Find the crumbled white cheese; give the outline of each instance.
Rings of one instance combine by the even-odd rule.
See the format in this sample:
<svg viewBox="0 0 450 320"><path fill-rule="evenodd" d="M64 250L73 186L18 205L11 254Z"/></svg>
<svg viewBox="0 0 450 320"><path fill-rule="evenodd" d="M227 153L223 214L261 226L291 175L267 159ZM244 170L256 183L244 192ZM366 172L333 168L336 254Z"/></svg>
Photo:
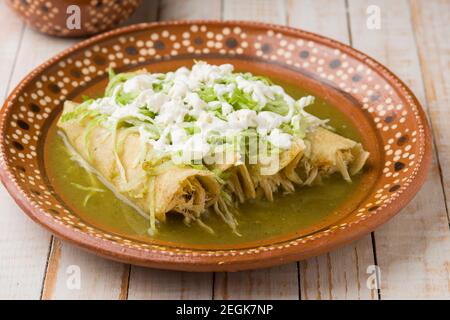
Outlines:
<svg viewBox="0 0 450 320"><path fill-rule="evenodd" d="M155 79L154 75L148 74L139 74L130 79L126 81L125 82L123 86L123 92L125 93L140 92L152 88L152 84L154 83Z"/></svg>
<svg viewBox="0 0 450 320"><path fill-rule="evenodd" d="M231 129L238 129L245 130L249 128L250 127L257 127L257 115L256 111L248 109L242 109L233 112L229 114L228 115L227 117L228 123Z"/></svg>
<svg viewBox="0 0 450 320"><path fill-rule="evenodd" d="M283 116L280 116L280 115L273 112L267 111L263 111L259 113L258 113L256 121L257 121L257 127L259 132L266 131L270 131L280 126L283 122Z"/></svg>
<svg viewBox="0 0 450 320"><path fill-rule="evenodd" d="M214 84L214 86L213 88L216 94L219 98L223 97L225 95L232 95L236 87L237 86L233 83L225 85L226 84Z"/></svg>
<svg viewBox="0 0 450 320"><path fill-rule="evenodd" d="M281 132L281 130L277 129L273 129L267 138L270 143L276 147L282 149L288 149L291 147L292 143L292 135L285 133Z"/></svg>
<svg viewBox="0 0 450 320"><path fill-rule="evenodd" d="M309 96L296 101L285 92L282 87L268 84L247 74L233 74L233 65L227 64L218 66L200 62L194 65L191 70L183 67L175 71L164 74L138 74L113 88L112 96L95 100L88 108L109 116L107 121L113 125L130 118L137 119L143 123L138 126L141 138L152 144L154 149L162 153L169 152L181 157L183 161L200 160L224 147L229 148L229 145L212 145L208 141L211 136L227 138L238 135L244 130L255 129L259 136L280 149L290 149L294 135L282 131L280 127L284 124L299 131L300 119L307 118L313 122L318 120L303 111L304 107L312 103L314 98ZM275 100L284 105L283 114L263 109ZM248 109L231 101L233 99L240 99L244 93L246 100L251 99L252 108ZM131 99L126 105L117 103L117 98L123 94L132 94ZM208 90L208 103L202 99L202 90ZM148 110L155 115L150 115L141 110ZM211 101L211 94L215 95L216 99Z"/></svg>
<svg viewBox="0 0 450 320"><path fill-rule="evenodd" d="M161 106L158 114L155 118L155 123L164 126L168 126L173 123L180 123L184 121L184 116L188 113L188 109L181 101L173 100L169 100Z"/></svg>
<svg viewBox="0 0 450 320"><path fill-rule="evenodd" d="M192 108L189 112L189 114L195 117L198 117L201 112L205 109L207 105L199 96L196 92L189 92L184 99L184 102L189 105Z"/></svg>

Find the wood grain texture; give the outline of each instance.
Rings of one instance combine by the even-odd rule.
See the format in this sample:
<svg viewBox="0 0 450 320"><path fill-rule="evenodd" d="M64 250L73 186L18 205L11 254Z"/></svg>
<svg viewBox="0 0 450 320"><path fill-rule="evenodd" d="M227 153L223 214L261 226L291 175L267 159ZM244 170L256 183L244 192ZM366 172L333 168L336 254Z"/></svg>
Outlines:
<svg viewBox="0 0 450 320"><path fill-rule="evenodd" d="M115 299L126 298L126 294L129 271L129 266L109 260L101 258L91 253L86 252L65 242L55 239L52 246L52 250L49 258L47 272L43 288L42 299ZM123 283L127 284L123 289Z"/></svg>
<svg viewBox="0 0 450 320"><path fill-rule="evenodd" d="M132 267L132 271L130 279L129 292L128 299L170 299L179 300L184 299L188 300L203 299L211 299L212 295L212 289L213 273L194 273L171 271L160 270L136 267Z"/></svg>
<svg viewBox="0 0 450 320"><path fill-rule="evenodd" d="M390 222L375 232L377 260L381 270L381 299L450 298L450 242L445 197L450 202L450 172L446 165L450 160L449 132L447 107L450 102L450 18L450 2L445 0L420 1L333 0L159 0L144 1L143 5L126 24L155 20L190 19L232 19L255 20L295 26L348 43L350 33L355 47L369 54L384 63L407 82L427 109L433 128L436 146L436 156L426 184L412 203ZM304 262L267 269L235 273L198 274L147 269L125 265L102 259L58 240L52 240L51 235L24 215L1 185L0 188L0 299L55 299L69 298L108 299L254 299L274 298L301 299L377 299L377 293L366 288L366 267L374 262L370 236L343 248ZM21 79L37 65L76 41L47 37L28 28L6 8L4 1L0 1L0 94L2 99ZM378 5L381 10L381 30L368 30L366 25L368 5ZM80 266L80 289L71 290L67 284L72 273L70 266ZM302 286L299 293L298 277Z"/></svg>
<svg viewBox="0 0 450 320"><path fill-rule="evenodd" d="M2 44L0 47L0 102L2 105L10 88L10 79L15 65L17 53L23 36L23 32L25 27L24 23L15 17L7 6L4 0L0 4L0 20L3 25L8 26L8 32L0 32L0 43Z"/></svg>
<svg viewBox="0 0 450 320"><path fill-rule="evenodd" d="M366 283L368 278L367 269L370 265L374 265L373 250L370 235L356 242L323 255L300 262L300 278L301 300L324 300L361 299L365 300L370 299L378 299L378 294L377 290L369 289Z"/></svg>
<svg viewBox="0 0 450 320"><path fill-rule="evenodd" d="M26 217L16 205L2 185L0 195L0 202L2 206L2 213L0 217L0 297L11 298L36 299L40 298L50 245L51 237L49 233ZM28 28L23 31L22 42L15 59L14 69L10 81L9 91L28 73L39 64L57 53L71 44L71 41L46 37ZM8 21L8 17L0 18L1 23ZM11 27L17 24L12 22ZM2 28L10 28L9 25ZM20 23L18 33L20 34ZM12 14L6 11L7 14Z"/></svg>
<svg viewBox="0 0 450 320"><path fill-rule="evenodd" d="M25 217L6 191L2 184L0 187L0 202L2 209L2 213L0 216L0 299L12 299L19 298L32 299L39 298L40 292L39 288L40 284L39 277L42 265L40 261L36 261L35 267L36 273L32 273L27 276L24 268L16 268L17 264L27 263L30 253L21 254L19 250L23 249L27 239L30 243L46 234L44 232L36 230L31 221ZM10 32L2 32L0 38L2 45L0 48L0 100L2 104L11 88L9 84L14 70L17 54L23 36L24 24L12 15L5 2L0 2L0 21L8 25ZM18 228L10 227L17 223L23 225ZM29 233L30 228L33 232ZM11 244L12 241L17 244Z"/></svg>
<svg viewBox="0 0 450 320"><path fill-rule="evenodd" d="M287 24L294 27L329 37L347 44L349 43L349 33L346 14L346 5L345 0L287 0L288 7Z"/></svg>
<svg viewBox="0 0 450 320"><path fill-rule="evenodd" d="M387 299L450 298L449 268L450 236L448 227L446 211L438 167L434 157L430 174L425 184L414 200L394 218L375 232L377 258L381 271L381 299ZM425 99L422 77L411 21L410 10L407 1L399 1L349 0L349 9L354 46L382 62L399 75L410 87L425 107L428 105ZM378 5L381 11L381 30L368 29L366 25L367 14L366 10L369 5Z"/></svg>
<svg viewBox="0 0 450 320"><path fill-rule="evenodd" d="M85 275L83 286L88 289L85 293L87 297L92 297L87 293L95 293L98 298L107 298L111 288L102 292L103 285L107 285L107 281L112 281L108 274L113 263L94 256L88 256L81 250L66 243L59 245L58 240L51 242L50 235L37 225L33 223L33 230L25 230L30 236L34 232L39 234L39 238L27 241L25 236L21 238L24 243L33 244L27 250L17 251L27 255L27 262L21 263L15 262L14 267L18 270L24 269L24 273L34 273L34 281L39 283L38 298L42 291L44 298L58 299L63 298L78 298L80 291L65 291L66 280L62 275L66 273L67 266L75 261ZM54 38L43 35L27 28L24 35L23 42L17 58L17 67L11 82L15 84L36 66L76 42L72 40ZM54 242L60 246L55 250L51 250L52 254L47 267L51 272L45 278L43 282L49 249ZM10 225L14 228L24 228L26 224L16 221ZM29 267L30 262L36 264L34 268ZM121 274L117 278L120 288ZM96 263L96 261L101 261L104 263ZM21 219L25 217L21 215Z"/></svg>
<svg viewBox="0 0 450 320"><path fill-rule="evenodd" d="M450 141L447 140L450 135L450 128L448 125L448 107L450 104L450 40L450 2L445 0L437 0L426 4L422 1L410 1L413 28L416 39L424 82L425 93L428 104L429 114L433 129L435 142L438 150L439 168L441 173L446 196L447 210L447 215L449 214L448 209L450 205L450 169L446 164L450 163Z"/></svg>
<svg viewBox="0 0 450 320"><path fill-rule="evenodd" d="M228 20L250 20L270 23L281 24L286 24L286 8L285 1L259 0L249 0L245 1L239 0L227 0L223 2L223 19Z"/></svg>
<svg viewBox="0 0 450 320"><path fill-rule="evenodd" d="M44 283L42 295L42 299L126 299L128 292L128 280L131 266L113 262L86 252L65 242L55 239L52 244L52 248L48 264L47 272ZM137 23L156 20L158 1L144 1L134 15L125 24ZM74 287L70 282L74 276L75 268L79 268L80 276L80 288Z"/></svg>
<svg viewBox="0 0 450 320"><path fill-rule="evenodd" d="M251 299L255 300L262 299L299 299L298 269L296 263L289 264L270 268L239 272L219 273L215 273L214 299L224 300L227 299Z"/></svg>
<svg viewBox="0 0 450 320"><path fill-rule="evenodd" d="M214 299L221 299L299 299L298 274L297 263L291 263L283 266L273 268L251 271L247 271L232 273L216 273L214 289ZM284 1L276 1L278 2L264 0L260 1L242 1L230 0L223 3L223 17L226 21L227 19L246 20L256 20L264 22L282 24L286 24L286 9Z"/></svg>
<svg viewBox="0 0 450 320"><path fill-rule="evenodd" d="M136 267L132 266L131 269L128 296L129 299L211 299L213 287L213 273L186 273L182 272L154 270ZM221 1L213 0L195 0L181 1L165 0L160 2L159 15L159 20L190 19L220 19L221 15Z"/></svg>
<svg viewBox="0 0 450 320"><path fill-rule="evenodd" d="M367 276L366 271L368 266L374 264L374 257L371 236L369 235L356 242L321 256L300 262L300 276L301 298L306 300L313 299L378 299L378 291L369 289L366 284ZM313 0L288 0L288 17L289 25L329 37L347 44L350 43L345 1Z"/></svg>
<svg viewBox="0 0 450 320"><path fill-rule="evenodd" d="M221 19L221 8L222 0L186 0L182 1L174 0L163 0L160 2L159 13L159 20L171 20L194 19Z"/></svg>

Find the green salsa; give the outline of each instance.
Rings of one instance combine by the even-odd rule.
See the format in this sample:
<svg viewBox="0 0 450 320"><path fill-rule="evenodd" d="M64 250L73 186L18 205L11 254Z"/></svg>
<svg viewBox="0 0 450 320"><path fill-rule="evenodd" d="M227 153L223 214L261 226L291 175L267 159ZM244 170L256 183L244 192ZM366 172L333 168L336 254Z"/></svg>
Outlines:
<svg viewBox="0 0 450 320"><path fill-rule="evenodd" d="M83 221L101 229L144 242L155 241L169 242L178 245L213 245L222 246L249 243L289 234L304 235L322 228L344 217L338 210L361 185L363 173L352 177L353 183L346 183L338 173L323 181L322 185L300 188L292 194L277 194L273 202L262 200L254 200L239 206L238 227L241 236L236 235L219 217L212 213L206 213L202 221L214 230L213 235L197 224L185 225L180 215L169 213L166 223L159 223L157 234L152 236L147 232L150 226L149 219L142 216L129 206L121 201L94 176L89 174L72 159L54 125L49 132L45 146L45 166L50 182L67 206L79 214ZM316 97L314 104L305 108L310 113L324 119L330 119L329 123L339 134L356 141L361 141L358 131L352 123L336 108L323 99ZM296 98L306 95L304 91L288 86L284 86L287 93ZM81 188L79 186L94 186L95 191Z"/></svg>

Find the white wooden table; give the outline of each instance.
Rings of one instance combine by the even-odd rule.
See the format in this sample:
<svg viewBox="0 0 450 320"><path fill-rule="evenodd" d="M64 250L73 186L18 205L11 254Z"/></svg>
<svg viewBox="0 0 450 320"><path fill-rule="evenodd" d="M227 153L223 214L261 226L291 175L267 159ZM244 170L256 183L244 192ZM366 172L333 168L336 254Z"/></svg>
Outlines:
<svg viewBox="0 0 450 320"><path fill-rule="evenodd" d="M112 262L90 254L57 239L26 217L1 186L0 193L0 298L7 299L242 299L387 299L450 298L450 237L448 209L450 196L450 116L447 109L450 105L450 1L361 0L147 0L132 19L133 22L180 19L248 19L288 25L312 31L349 44L384 63L409 85L427 110L434 134L434 160L427 182L413 201L399 214L385 225L357 242L319 257L270 269L235 273L205 273L199 274L153 270ZM6 8L4 1L0 1L0 94L2 100L31 69L76 41L42 36L26 26ZM367 19L374 8L367 9L371 4L380 7L381 30L367 28ZM377 265L381 273L381 285L378 290L367 286L372 265ZM71 277L80 270L80 287L74 286Z"/></svg>

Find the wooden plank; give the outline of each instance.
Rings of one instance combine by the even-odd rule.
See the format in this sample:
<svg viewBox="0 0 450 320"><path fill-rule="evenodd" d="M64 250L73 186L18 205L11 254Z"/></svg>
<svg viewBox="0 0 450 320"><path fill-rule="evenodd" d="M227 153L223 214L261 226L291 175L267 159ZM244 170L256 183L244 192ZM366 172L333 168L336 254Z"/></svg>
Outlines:
<svg viewBox="0 0 450 320"><path fill-rule="evenodd" d="M213 273L193 273L172 271L160 270L137 267L133 266L130 281L129 294L128 299L169 299L180 300L211 299L212 293L212 289Z"/></svg>
<svg viewBox="0 0 450 320"><path fill-rule="evenodd" d="M0 280L0 294L10 298L36 299L40 297L50 244L51 235L29 219L25 215L13 202L7 193L2 189L1 195L2 213L0 217L0 242L2 259L0 259L0 269L2 273ZM10 85L10 90L29 72L41 62L68 46L67 40L50 38L37 33L27 27L23 33L22 43L16 59L15 68L11 78ZM7 17L1 17L1 23L9 21ZM2 28L10 28L9 25Z"/></svg>
<svg viewBox="0 0 450 320"><path fill-rule="evenodd" d="M368 266L374 264L374 259L371 236L369 235L359 241L324 255L300 262L300 276L301 298L306 300L311 299L375 299L379 296L376 291L368 289L366 285L367 276L366 271ZM288 11L289 25L326 36L348 44L350 40L347 21L345 1L311 0L290 0Z"/></svg>
<svg viewBox="0 0 450 320"><path fill-rule="evenodd" d="M15 61L24 31L25 24L13 14L7 7L6 3L3 0L0 4L0 27L8 30L8 32L2 32L0 36L0 41L2 44L0 47L0 62L1 60L0 69L0 103L2 104L7 95L11 89L10 82L11 75L15 65Z"/></svg>
<svg viewBox="0 0 450 320"><path fill-rule="evenodd" d="M356 242L326 254L300 262L300 276L301 300L315 300L368 299L378 299L378 294L377 290L372 290L367 287L366 283L368 278L367 269L370 265L374 265L373 251L370 234Z"/></svg>
<svg viewBox="0 0 450 320"><path fill-rule="evenodd" d="M49 261L48 262L48 270L45 278L42 296L43 299L126 299L127 295L130 266L114 262L94 255L86 252L65 242L55 239L53 243ZM155 20L157 12L157 1L145 1L139 8L137 12L125 24L135 23ZM72 282L76 280L78 271L80 279L79 287Z"/></svg>
<svg viewBox="0 0 450 320"><path fill-rule="evenodd" d="M40 236L39 232L34 232L31 234L27 232L32 224L20 211L3 186L0 186L0 204L3 209L0 218L0 299L14 299L18 298L33 299L39 298L40 290L40 283L41 279L34 279L35 273L28 274L16 268L16 264L22 264L27 262L28 258L27 254L21 254L18 250L22 249L25 245L27 240L33 244L35 239ZM11 32L2 32L0 40L2 44L0 47L0 79L0 99L1 105L11 89L9 84L15 64L16 58L23 34L24 24L18 19L11 12L6 6L6 2L0 2L0 29L7 29ZM19 223L26 226L15 230L11 225L15 223ZM29 269L39 270L40 264L39 263ZM28 239L24 240L24 236Z"/></svg>
<svg viewBox="0 0 450 320"><path fill-rule="evenodd" d="M270 23L281 24L286 24L286 7L284 1L260 0L249 0L245 1L239 0L228 0L223 2L223 19L228 20L250 20Z"/></svg>
<svg viewBox="0 0 450 320"><path fill-rule="evenodd" d="M213 273L188 273L169 271L154 270L136 267L132 266L130 276L128 295L128 299L211 299L212 295L213 281ZM165 0L160 3L159 14L159 20L190 19L220 19L221 15L221 0L195 0L179 1Z"/></svg>
<svg viewBox="0 0 450 320"><path fill-rule="evenodd" d="M434 158L430 174L424 186L416 197L401 213L375 232L377 259L381 273L381 299L406 299L410 298L419 299L435 298L446 299L450 297L449 267L450 237L443 194L436 159ZM426 108L422 78L408 3L404 1L358 0L349 0L349 7L354 47L371 55L386 65L399 75L412 89ZM371 29L366 28L367 15L366 10L369 5L377 5L381 11L381 30ZM425 20L424 25L431 22Z"/></svg>
<svg viewBox="0 0 450 320"><path fill-rule="evenodd" d="M328 0L288 0L288 6L287 13L288 25L312 32L320 34L342 42L348 44L349 42L348 26L347 21L345 0L330 1Z"/></svg>
<svg viewBox="0 0 450 320"><path fill-rule="evenodd" d="M448 39L450 38L450 29L448 24L450 20L450 2L440 0L430 2L426 6L423 2L417 1L411 1L411 10L413 27L421 65L424 81L425 93L428 104L429 111L429 115L433 125L434 137L439 153L440 169L446 194L447 208L447 215L450 204L450 168L445 164L450 163L450 141L447 140L450 135L450 128L447 123L449 118L447 108L450 104L450 43Z"/></svg>
<svg viewBox="0 0 450 320"><path fill-rule="evenodd" d="M283 266L267 269L230 273L217 273L215 278L214 293L214 299L299 299L298 274L297 263L291 263ZM230 0L224 1L223 14L223 19L250 20L255 20L272 23L285 24L286 20L285 13L285 3L282 1L242 1Z"/></svg>
<svg viewBox="0 0 450 320"><path fill-rule="evenodd" d="M110 289L102 291L105 281L108 281L110 287L116 283L119 290L121 284L123 269L121 266L117 267L118 271L115 273L111 271L110 262L104 263L103 259L86 255L83 251L68 244L59 242L59 240L53 240L52 244L56 246L57 250L52 249L48 266L49 274L44 277L47 261L49 247L51 247L50 236L46 231L35 243L40 244L39 248L27 250L28 258L28 262L14 266L19 269L24 268L24 272L30 272L29 262L35 260L39 263L40 269L34 273L35 281L39 281L39 294L42 290L43 298L47 299L72 298L76 298L80 297L80 293L96 293L98 298L108 298L115 292ZM35 66L76 42L73 40L69 40L49 37L38 33L32 30L27 28L25 32L22 46L19 55L17 65L21 67L14 73L13 82L17 82L30 71ZM66 286L67 280L65 276L68 265L76 265L84 275L82 279L82 285L80 290L71 290ZM117 280L115 283L111 278L117 273ZM39 226L33 225L34 228L39 228L39 232L44 232ZM14 226L20 226L20 223L16 222ZM23 241L29 242L25 237Z"/></svg>
<svg viewBox="0 0 450 320"><path fill-rule="evenodd" d="M16 66L11 81L11 89L30 72L40 64L75 43L75 41L61 38L52 37L39 33L33 29L26 27L24 33L21 47L17 59Z"/></svg>
<svg viewBox="0 0 450 320"><path fill-rule="evenodd" d="M100 258L61 241L58 238L53 241L52 251L48 263L48 267L42 295L42 299L122 299L126 298L129 270L129 266L123 264Z"/></svg>
<svg viewBox="0 0 450 320"><path fill-rule="evenodd" d="M0 202L2 209L0 216L0 299L39 299L41 292L42 281L48 254L50 239L50 234L45 231L25 216L1 184L0 191Z"/></svg>
<svg viewBox="0 0 450 320"><path fill-rule="evenodd" d="M411 2L412 18L419 48L420 60L425 82L421 81L414 45L408 9L406 2L354 1L350 0L349 5L352 29L356 47L383 61L409 83L422 101L427 98L441 163L446 163L448 149L444 138L448 136L444 106L449 102L449 75L448 21L449 3L444 1L427 3ZM449 298L449 240L444 200L439 179L439 170L435 160L428 182L418 197L397 217L376 233L377 255L382 274L382 298ZM0 202L4 210L0 216L0 298L39 298L50 236L23 215L4 190L0 190ZM92 256L56 240L52 250L43 298L103 297L105 289L111 291L111 297L125 298L128 279L128 269L122 265L103 260L92 262ZM351 298L358 287L348 290L348 277L360 277L353 284L363 285L364 268L354 269L360 265L358 252L369 253L368 245L361 246L358 242L355 246L359 247L353 256L336 252L313 259L301 265L302 291L302 298ZM212 274L193 274L134 268L130 276L130 298L209 298L212 285L208 277ZM264 298L292 292L292 283L282 279L284 290L279 284L279 276L293 280L290 274L296 269L281 270L274 268L243 273L221 274L216 276L215 295L219 298ZM66 46L67 41L43 37L26 28L23 47L15 65L9 51L19 47L16 36L21 33L7 32L13 40L0 48L0 92L6 93L8 76L13 65L17 66L11 81L12 86L37 64ZM342 25L333 23L334 28L326 28L326 19L314 19L317 15L307 15L308 6L316 6L316 2L301 1L303 9L296 20L289 16L290 23L312 31L324 34L343 41ZM244 10L250 2L228 1L224 2L224 17L236 19L258 19L278 23L278 17L285 15L277 9L281 1L271 6L262 1L257 3L276 12L258 8L260 17L251 17ZM160 15L166 19L213 17L206 1L177 2L177 7L184 8L177 16L174 1L164 1ZM81 292L69 293L60 285L67 282L67 268L74 263L81 264ZM366 9L370 3L382 7L382 30L366 30ZM98 264L107 272L118 273L121 277L113 276L113 286L101 287L111 279L96 278L96 274L88 272L87 277L83 276L84 267ZM0 2L0 26L7 25L9 30L21 23L6 14ZM338 2L318 2L319 9L336 13L337 18L342 15L341 9L332 10ZM442 166L444 184L448 193L449 178L446 167ZM197 4L198 15L193 14L187 2ZM225 14L234 5L239 12ZM331 279L326 266L332 265ZM93 292L90 296L85 292L84 287ZM220 8L220 1L214 1L216 8ZM310 290L316 279L320 283ZM289 7L298 1L288 1ZM288 7L287 12L298 13ZM241 286L237 282L247 283Z"/></svg>
<svg viewBox="0 0 450 320"><path fill-rule="evenodd" d="M214 299L253 299L257 300L264 299L299 299L298 271L296 262L267 269L262 269L230 273L216 273L214 291Z"/></svg>
<svg viewBox="0 0 450 320"><path fill-rule="evenodd" d="M182 1L176 0L163 0L160 2L159 15L159 20L172 20L195 19L220 19L221 15L221 0L186 0Z"/></svg>

